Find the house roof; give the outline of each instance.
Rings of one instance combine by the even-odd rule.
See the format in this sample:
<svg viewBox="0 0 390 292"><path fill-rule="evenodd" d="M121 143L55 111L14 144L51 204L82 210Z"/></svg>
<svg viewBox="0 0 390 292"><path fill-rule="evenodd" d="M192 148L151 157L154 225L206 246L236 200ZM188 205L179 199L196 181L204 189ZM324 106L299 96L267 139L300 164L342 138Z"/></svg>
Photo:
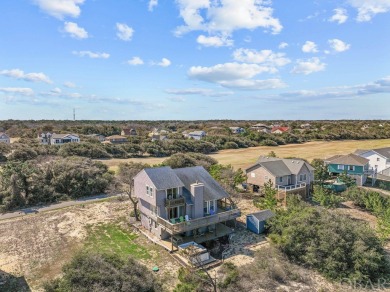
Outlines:
<svg viewBox="0 0 390 292"><path fill-rule="evenodd" d="M374 149L372 150L379 154L389 159L390 159L390 147L385 147L387 148L380 148Z"/></svg>
<svg viewBox="0 0 390 292"><path fill-rule="evenodd" d="M272 211L267 209L268 210L262 210L258 212L249 214L246 216L252 216L259 220L260 221L264 221L275 216L275 215Z"/></svg>
<svg viewBox="0 0 390 292"><path fill-rule="evenodd" d="M167 166L163 167L151 168L145 168L144 170L145 172L153 183L156 188L156 189L161 190L173 188L182 187L184 186L183 182L182 182L171 167Z"/></svg>
<svg viewBox="0 0 390 292"><path fill-rule="evenodd" d="M193 131L187 134L190 135L199 135L200 136L205 135L205 132L203 131Z"/></svg>
<svg viewBox="0 0 390 292"><path fill-rule="evenodd" d="M363 166L367 164L369 161L368 159L361 157L355 154L350 154L346 155L336 156L326 160L327 161L332 164L336 164L351 165Z"/></svg>
<svg viewBox="0 0 390 292"><path fill-rule="evenodd" d="M6 133L2 132L0 132L0 137L4 135L7 137L9 137Z"/></svg>
<svg viewBox="0 0 390 292"><path fill-rule="evenodd" d="M298 174L305 164L309 171L313 171L314 169L309 163L303 160L299 159L283 159L279 158L271 157L260 156L257 162L252 166L247 169L247 171L251 169L256 166L262 166L272 174L277 177L294 174Z"/></svg>
<svg viewBox="0 0 390 292"><path fill-rule="evenodd" d="M175 169L173 170L179 178L182 181L187 192L190 192L191 184L199 182L204 184L204 201L212 200L216 200L228 197L229 195L212 177L202 166L196 166L194 167L190 167Z"/></svg>
<svg viewBox="0 0 390 292"><path fill-rule="evenodd" d="M123 131L125 135L129 135L136 134L136 130L132 128L123 128L122 131Z"/></svg>
<svg viewBox="0 0 390 292"><path fill-rule="evenodd" d="M271 132L276 132L274 131L280 130L281 132L285 132L289 131L290 128L288 127L281 127L277 126L272 128Z"/></svg>
<svg viewBox="0 0 390 292"><path fill-rule="evenodd" d="M270 126L260 123L254 125L251 127L259 127L270 128Z"/></svg>
<svg viewBox="0 0 390 292"><path fill-rule="evenodd" d="M106 137L107 140L116 139L126 139L127 141L127 138L123 136L119 135L114 135Z"/></svg>

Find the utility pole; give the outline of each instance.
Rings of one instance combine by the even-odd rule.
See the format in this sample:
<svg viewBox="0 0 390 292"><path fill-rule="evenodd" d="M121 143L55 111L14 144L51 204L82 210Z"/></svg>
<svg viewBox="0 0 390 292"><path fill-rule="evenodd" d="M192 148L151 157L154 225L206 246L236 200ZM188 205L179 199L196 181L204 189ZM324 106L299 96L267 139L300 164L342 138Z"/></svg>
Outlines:
<svg viewBox="0 0 390 292"><path fill-rule="evenodd" d="M74 122L76 118L75 109L76 108L73 108L73 118Z"/></svg>

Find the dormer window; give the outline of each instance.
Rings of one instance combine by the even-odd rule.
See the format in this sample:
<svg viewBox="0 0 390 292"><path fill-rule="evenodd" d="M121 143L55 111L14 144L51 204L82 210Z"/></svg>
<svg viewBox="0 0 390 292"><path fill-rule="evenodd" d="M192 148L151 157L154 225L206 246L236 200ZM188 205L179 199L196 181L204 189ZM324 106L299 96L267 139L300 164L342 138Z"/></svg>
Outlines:
<svg viewBox="0 0 390 292"><path fill-rule="evenodd" d="M151 187L147 185L146 188L146 192L147 196L152 197L153 197L153 187Z"/></svg>
<svg viewBox="0 0 390 292"><path fill-rule="evenodd" d="M171 188L173 189L168 189L166 190L167 198L168 199L175 199L179 197L179 188Z"/></svg>

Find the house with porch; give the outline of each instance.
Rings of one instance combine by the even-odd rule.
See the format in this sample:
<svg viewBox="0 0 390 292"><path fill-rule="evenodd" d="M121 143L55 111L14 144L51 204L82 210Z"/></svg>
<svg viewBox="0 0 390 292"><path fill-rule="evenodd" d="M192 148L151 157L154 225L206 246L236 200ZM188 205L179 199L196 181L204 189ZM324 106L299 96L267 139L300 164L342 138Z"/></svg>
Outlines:
<svg viewBox="0 0 390 292"><path fill-rule="evenodd" d="M288 194L299 194L304 198L310 195L314 178L314 168L307 162L301 159L285 159L270 157L260 156L257 162L253 165L246 169L247 181L248 187L254 192L260 192L266 182L271 181L273 185L278 191L277 195L279 199L286 199Z"/></svg>
<svg viewBox="0 0 390 292"><path fill-rule="evenodd" d="M49 144L52 145L62 145L68 143L80 143L80 139L78 135L74 134L57 134L53 133L49 138Z"/></svg>
<svg viewBox="0 0 390 292"><path fill-rule="evenodd" d="M186 132L182 134L187 138L193 139L196 140L200 140L204 137L206 136L206 132L204 131L193 131L188 133Z"/></svg>
<svg viewBox="0 0 390 292"><path fill-rule="evenodd" d="M180 244L193 241L200 243L228 235L233 232L233 228L227 227L228 223L235 224L235 219L241 215L240 211L231 200L229 195L211 176L202 166L173 169L169 167L147 168L138 173L134 178L134 192L139 201L138 205L141 217L141 223L144 228L159 240L167 241L172 251Z"/></svg>
<svg viewBox="0 0 390 292"><path fill-rule="evenodd" d="M245 132L245 129L241 127L229 127L230 131L234 134L240 134Z"/></svg>
<svg viewBox="0 0 390 292"><path fill-rule="evenodd" d="M344 173L356 180L356 185L360 186L364 185L367 179L367 176L375 172L369 168L369 159L359 156L355 154L349 154L347 155L337 155L324 160L324 161L327 166L329 173L333 175L338 175Z"/></svg>
<svg viewBox="0 0 390 292"><path fill-rule="evenodd" d="M0 143L3 143L10 144L10 137L5 133L4 132L0 132Z"/></svg>
<svg viewBox="0 0 390 292"><path fill-rule="evenodd" d="M386 175L390 175L390 147L385 147L387 148L381 148L366 150L356 150L354 154L367 159L369 160L369 168L377 172L378 173Z"/></svg>
<svg viewBox="0 0 390 292"><path fill-rule="evenodd" d="M107 142L113 144L121 144L129 142L127 138L127 137L122 136L118 135L111 135L113 136L109 136L105 138L105 142Z"/></svg>

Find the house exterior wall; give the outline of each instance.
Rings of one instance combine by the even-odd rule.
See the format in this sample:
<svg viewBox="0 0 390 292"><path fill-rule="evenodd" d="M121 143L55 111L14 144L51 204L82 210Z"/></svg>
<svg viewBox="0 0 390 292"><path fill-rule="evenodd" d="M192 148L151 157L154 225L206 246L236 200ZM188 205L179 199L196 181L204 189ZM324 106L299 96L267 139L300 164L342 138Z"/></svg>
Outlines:
<svg viewBox="0 0 390 292"><path fill-rule="evenodd" d="M2 134L0 137L0 143L3 143L10 144L10 137L7 135L6 134Z"/></svg>
<svg viewBox="0 0 390 292"><path fill-rule="evenodd" d="M296 178L295 184L302 183L300 182L305 182L307 184L311 184L314 179L314 171L310 171L306 165L304 165L296 176L295 180ZM306 174L306 180L300 180L300 175L302 174Z"/></svg>
<svg viewBox="0 0 390 292"><path fill-rule="evenodd" d="M62 138L55 138L51 137L50 140L50 144L53 145L60 145L68 143L68 142L66 142L64 143L65 140L72 140L69 142L73 143L78 143L80 142L80 138L76 136L72 135L69 135L69 136Z"/></svg>
<svg viewBox="0 0 390 292"><path fill-rule="evenodd" d="M275 187L276 183L276 178L264 168L260 166L256 168L247 173L247 183L253 185L263 186L265 182L271 181Z"/></svg>
<svg viewBox="0 0 390 292"><path fill-rule="evenodd" d="M199 183L197 184L192 184L191 187L191 198L193 203L194 203L192 212L193 218L192 216L193 219L197 218L201 218L204 217L204 212L203 208L204 202L204 185Z"/></svg>
<svg viewBox="0 0 390 292"><path fill-rule="evenodd" d="M369 167L375 170L376 168L378 173L379 172L380 172L389 167L390 167L390 159L386 159L386 158L380 155L373 151L369 151L360 155L359 156L363 157L369 160Z"/></svg>
<svg viewBox="0 0 390 292"><path fill-rule="evenodd" d="M350 170L347 168L351 165L344 165L344 169L338 169L338 165L340 164L329 164L328 167L328 171L332 173L345 173L346 170L347 172L347 174L356 175L362 175L364 172L364 168L368 169L368 163L366 167L360 166L355 166L355 168L354 170Z"/></svg>

